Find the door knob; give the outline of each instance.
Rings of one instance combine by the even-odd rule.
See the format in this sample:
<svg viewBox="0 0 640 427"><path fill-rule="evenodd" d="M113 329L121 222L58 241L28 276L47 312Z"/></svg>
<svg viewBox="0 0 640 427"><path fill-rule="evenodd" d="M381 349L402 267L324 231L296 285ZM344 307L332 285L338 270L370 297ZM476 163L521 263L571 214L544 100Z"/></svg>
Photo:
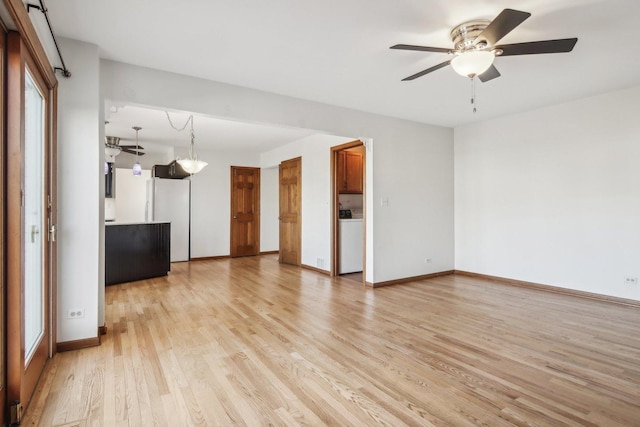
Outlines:
<svg viewBox="0 0 640 427"><path fill-rule="evenodd" d="M35 243L36 235L40 233L39 229L38 229L37 225L32 225L31 228L31 242L34 243Z"/></svg>
<svg viewBox="0 0 640 427"><path fill-rule="evenodd" d="M238 218L235 214L233 217L233 219L237 219Z"/></svg>

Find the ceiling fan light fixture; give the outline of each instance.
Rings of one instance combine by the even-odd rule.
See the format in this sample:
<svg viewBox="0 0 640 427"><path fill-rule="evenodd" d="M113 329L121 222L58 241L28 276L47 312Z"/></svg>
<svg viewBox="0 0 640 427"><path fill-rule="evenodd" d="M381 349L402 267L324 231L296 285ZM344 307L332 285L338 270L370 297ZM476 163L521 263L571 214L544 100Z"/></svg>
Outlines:
<svg viewBox="0 0 640 427"><path fill-rule="evenodd" d="M109 157L114 157L120 154L121 150L119 148L111 147L105 147L105 155Z"/></svg>
<svg viewBox="0 0 640 427"><path fill-rule="evenodd" d="M495 58L495 54L493 51L481 50L468 50L456 55L451 61L451 65L455 72L463 76L472 78L482 74L491 67Z"/></svg>

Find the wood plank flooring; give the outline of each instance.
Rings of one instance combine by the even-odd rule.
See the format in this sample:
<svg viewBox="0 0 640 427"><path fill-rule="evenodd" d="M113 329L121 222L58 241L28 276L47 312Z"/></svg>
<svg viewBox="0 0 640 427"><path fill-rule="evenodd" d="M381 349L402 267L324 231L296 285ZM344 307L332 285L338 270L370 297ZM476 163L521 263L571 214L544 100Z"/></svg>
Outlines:
<svg viewBox="0 0 640 427"><path fill-rule="evenodd" d="M168 277L108 287L106 293L107 334L99 347L58 354L50 361L22 425L63 426L144 426L317 425L532 426L640 426L640 309L505 285L463 276L448 276L371 290L346 279L333 279L308 270L278 265L276 255L174 264Z"/></svg>

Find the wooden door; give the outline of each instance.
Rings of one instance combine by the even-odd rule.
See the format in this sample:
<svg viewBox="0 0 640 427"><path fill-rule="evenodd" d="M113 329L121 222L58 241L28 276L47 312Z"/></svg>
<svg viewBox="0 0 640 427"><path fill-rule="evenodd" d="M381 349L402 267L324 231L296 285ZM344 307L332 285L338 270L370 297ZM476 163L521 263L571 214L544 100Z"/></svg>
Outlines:
<svg viewBox="0 0 640 427"><path fill-rule="evenodd" d="M281 162L279 169L279 258L281 263L301 266L301 193L302 189L301 184L301 170L302 166L300 157Z"/></svg>
<svg viewBox="0 0 640 427"><path fill-rule="evenodd" d="M7 63L7 158L7 207L6 218L7 240L7 403L20 402L12 408L11 421L16 421L23 409L27 408L34 389L48 359L53 351L51 343L56 338L52 333L52 324L55 281L53 263L55 259L55 194L54 190L56 168L54 128L56 91L47 84L18 33L9 33L7 39L8 58Z"/></svg>
<svg viewBox="0 0 640 427"><path fill-rule="evenodd" d="M258 255L260 251L260 168L231 166L231 238L230 255L234 257Z"/></svg>

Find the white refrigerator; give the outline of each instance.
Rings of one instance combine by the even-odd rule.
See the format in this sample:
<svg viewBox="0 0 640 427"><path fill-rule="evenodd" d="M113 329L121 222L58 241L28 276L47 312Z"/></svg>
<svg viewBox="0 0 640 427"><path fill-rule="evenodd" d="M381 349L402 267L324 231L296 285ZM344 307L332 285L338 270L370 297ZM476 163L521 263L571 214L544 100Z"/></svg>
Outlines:
<svg viewBox="0 0 640 427"><path fill-rule="evenodd" d="M184 179L164 179L155 177L147 180L146 221L169 221L171 225L170 262L188 261L190 257L190 180Z"/></svg>

